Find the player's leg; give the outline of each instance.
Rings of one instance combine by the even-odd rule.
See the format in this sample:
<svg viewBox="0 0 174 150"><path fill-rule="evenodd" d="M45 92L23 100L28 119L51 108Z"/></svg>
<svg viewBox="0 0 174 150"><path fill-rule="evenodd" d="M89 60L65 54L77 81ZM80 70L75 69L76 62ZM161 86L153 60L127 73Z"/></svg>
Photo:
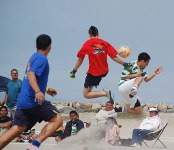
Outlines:
<svg viewBox="0 0 174 150"><path fill-rule="evenodd" d="M126 112L134 114L138 114L142 113L142 111L141 104L136 101L140 98L137 96L132 97L134 98L130 98L129 95L131 89L134 84L136 79L134 79L136 78L132 79L128 81L125 82L118 87L118 90L119 92L126 101L126 103L124 107L115 108L115 111L120 112ZM130 107L133 106L135 107Z"/></svg>
<svg viewBox="0 0 174 150"><path fill-rule="evenodd" d="M56 116L49 121L48 122L44 127L41 132L36 139L42 143L46 138L51 136L56 130L58 128L62 125L63 121L60 115L61 114L57 114Z"/></svg>
<svg viewBox="0 0 174 150"><path fill-rule="evenodd" d="M59 129L60 125L61 127L63 122L62 118L58 112L57 108L50 103L51 102L45 101L44 102L44 103L39 107L34 110L33 109L32 115L36 118L38 118L38 122L41 122L43 120L47 122L48 122L44 127L41 132L38 136L31 144L28 149L32 149L34 147L39 147L41 143L55 132L58 127Z"/></svg>
<svg viewBox="0 0 174 150"><path fill-rule="evenodd" d="M11 127L8 131L3 134L4 135L0 137L0 149L4 148L5 146L15 138L19 136L20 134L26 130L27 126L23 126L15 125Z"/></svg>
<svg viewBox="0 0 174 150"><path fill-rule="evenodd" d="M103 76L93 76L88 74L86 77L84 85L83 96L88 99L96 98L101 97L107 97L110 101L111 97L111 92L110 90L98 91L92 91L92 89L94 86L98 86L101 81L102 77Z"/></svg>
<svg viewBox="0 0 174 150"><path fill-rule="evenodd" d="M129 113L138 115L142 113L143 110L141 104L139 100L137 98L137 100L133 108L129 107L127 107L127 112Z"/></svg>
<svg viewBox="0 0 174 150"><path fill-rule="evenodd" d="M138 89L143 80L143 78L141 77L137 77L134 82L133 86L132 86L130 94L129 95L131 99L133 97L137 94L138 90Z"/></svg>
<svg viewBox="0 0 174 150"><path fill-rule="evenodd" d="M90 88L89 86L88 88L84 87L83 94L84 97L88 99L96 98L101 97L107 97L108 95L106 91L92 91L92 87Z"/></svg>

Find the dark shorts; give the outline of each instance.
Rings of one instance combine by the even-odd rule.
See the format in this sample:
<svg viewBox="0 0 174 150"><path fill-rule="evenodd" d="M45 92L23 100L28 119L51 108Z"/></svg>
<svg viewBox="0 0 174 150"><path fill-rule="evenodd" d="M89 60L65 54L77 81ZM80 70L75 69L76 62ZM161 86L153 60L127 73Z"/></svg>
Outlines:
<svg viewBox="0 0 174 150"><path fill-rule="evenodd" d="M101 81L101 79L107 75L107 73L99 76L94 76L90 74L87 74L84 85L85 88L91 87L90 88L94 86L98 86Z"/></svg>
<svg viewBox="0 0 174 150"><path fill-rule="evenodd" d="M26 131L30 129L38 122L46 121L46 122L50 120L56 116L57 115L53 110L57 112L58 112L57 108L54 106L48 101L43 101L45 102L41 105L34 107L30 109L17 109L16 112L13 124L14 125L27 126L27 130Z"/></svg>
<svg viewBox="0 0 174 150"><path fill-rule="evenodd" d="M135 102L134 108L142 106L141 105L141 104L139 100L137 98L136 104Z"/></svg>

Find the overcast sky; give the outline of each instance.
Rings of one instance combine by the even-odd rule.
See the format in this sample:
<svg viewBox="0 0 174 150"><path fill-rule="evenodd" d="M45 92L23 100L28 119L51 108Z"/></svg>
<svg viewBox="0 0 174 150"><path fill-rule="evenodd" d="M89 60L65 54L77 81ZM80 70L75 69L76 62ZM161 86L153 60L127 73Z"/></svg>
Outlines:
<svg viewBox="0 0 174 150"><path fill-rule="evenodd" d="M99 98L90 100L83 98L82 94L84 81L88 67L88 61L87 56L81 67L78 71L75 79L69 78L69 72L72 70L77 58L76 54L83 44L88 38L88 30L91 25L95 25L99 29L100 37L109 42L117 49L122 45L128 45L131 50L131 55L123 61L129 62L137 59L138 54L141 52L148 52L152 58L148 67L147 68L147 73L150 74L159 66L163 66L165 71L148 83L143 83L139 90L139 95L141 98L142 102L155 103L161 102L174 104L173 88L174 76L173 70L174 66L173 60L174 50L173 44L174 42L174 21L173 17L174 13L174 1L172 0L113 0L27 0L0 0L0 70L0 75L2 75L10 78L10 70L16 67L19 71L19 76L21 80L24 74L25 68L29 58L36 51L35 46L35 40L37 36L44 33L50 35L52 39L52 50L48 58L50 65L50 72L48 86L50 87L54 87L58 90L58 94L55 98L47 97L50 100L67 101L99 102L108 100L105 98ZM115 101L123 101L123 99L118 92L117 86L123 67L114 62L109 58L110 73L102 80L100 86L94 90L111 89L114 96Z"/></svg>

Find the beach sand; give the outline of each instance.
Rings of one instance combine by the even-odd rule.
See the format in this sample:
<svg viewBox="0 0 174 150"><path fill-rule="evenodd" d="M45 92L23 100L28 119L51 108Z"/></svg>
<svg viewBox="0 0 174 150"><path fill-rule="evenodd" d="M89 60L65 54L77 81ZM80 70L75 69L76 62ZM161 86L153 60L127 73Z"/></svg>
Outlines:
<svg viewBox="0 0 174 150"><path fill-rule="evenodd" d="M91 112L89 113L80 113L80 119L84 121L91 122L92 124L90 128L86 128L78 133L77 135L67 138L59 143L55 142L54 138L51 137L47 139L47 140L43 142L40 148L42 150L53 150L55 149L64 150L105 150L126 149L140 149L140 148L136 148L124 146L114 146L110 145L104 141L96 141L95 137L96 135L95 129L99 128L99 127L96 122L95 117L96 113ZM162 142L164 142L167 147L167 149L173 150L174 144L174 113L160 113L160 115L162 119L167 121L168 125L163 133L160 138ZM143 118L144 117L132 117L119 117L117 121L118 123L122 125L120 137L123 139L126 139L131 138L132 131L133 129L138 127ZM28 143L19 143L11 142L9 145L4 148L4 150L20 150L27 149ZM160 149L165 149L158 141L154 148L150 148L155 150ZM42 127L43 127L45 123L43 122L40 124L36 124L35 129L36 127L36 131L40 131ZM62 114L62 115L65 120L69 119L67 114ZM143 148L144 150L149 149L143 144L141 148ZM150 145L152 145L152 142L146 142Z"/></svg>

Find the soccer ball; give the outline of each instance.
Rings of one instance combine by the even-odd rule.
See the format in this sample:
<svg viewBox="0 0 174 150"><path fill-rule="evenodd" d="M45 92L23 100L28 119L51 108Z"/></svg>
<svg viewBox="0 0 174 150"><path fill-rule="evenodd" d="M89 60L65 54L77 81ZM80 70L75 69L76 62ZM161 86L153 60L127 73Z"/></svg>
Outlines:
<svg viewBox="0 0 174 150"><path fill-rule="evenodd" d="M119 55L123 58L127 58L130 54L130 50L128 46L122 46L117 50Z"/></svg>

